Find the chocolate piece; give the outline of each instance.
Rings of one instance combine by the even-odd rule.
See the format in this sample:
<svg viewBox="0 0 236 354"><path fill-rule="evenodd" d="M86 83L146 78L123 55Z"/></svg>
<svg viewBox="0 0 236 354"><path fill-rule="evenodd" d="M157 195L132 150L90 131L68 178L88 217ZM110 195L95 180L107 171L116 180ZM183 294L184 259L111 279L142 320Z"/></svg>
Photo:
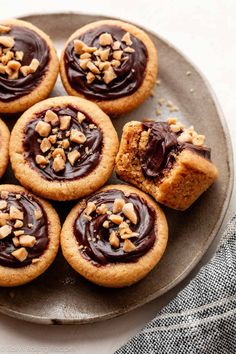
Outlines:
<svg viewBox="0 0 236 354"><path fill-rule="evenodd" d="M188 143L182 143L178 142L177 138L180 133L176 133L172 132L168 123L162 122L147 122L143 123L143 130L150 130L148 143L147 146L146 151L141 153L140 157L142 165L142 170L145 176L149 178L156 178L160 179L164 177L169 171L173 166L176 160L176 155L180 153L184 149L189 149L194 152L210 160L210 154L211 150L209 148Z"/></svg>
<svg viewBox="0 0 236 354"><path fill-rule="evenodd" d="M39 258L47 248L48 244L48 235L47 216L38 201L35 200L32 196L22 193L20 199L16 199L16 194L10 192L8 196L7 207L4 212L9 214L11 206L21 210L24 213L23 226L20 228L24 235L34 236L37 239L33 247L27 247L27 251L28 253L26 259L21 262L11 254L15 251L20 247L15 246L18 244L14 242L16 238L20 240L20 234L17 238L13 232L14 229L15 219L7 220L7 222L12 228L12 232L5 238L0 240L0 265L7 267L16 268L22 267L31 264L34 258ZM41 218L36 220L35 215L35 210L39 210L41 213ZM33 227L29 227L30 224Z"/></svg>
<svg viewBox="0 0 236 354"><path fill-rule="evenodd" d="M67 137L67 133L73 129L81 131L87 139L82 145L77 142L70 141L70 148L64 150L65 155L68 156L70 152L76 150L80 153L79 157L74 164L70 163L68 157L65 162L65 168L57 171L53 170L53 158L49 158L49 163L47 163L43 169L36 164L36 156L42 154L46 157L50 151L47 151L43 154L40 148L41 143L37 140L40 138L39 134L34 130L40 120L43 122L46 111L40 113L25 127L25 138L23 143L25 152L25 157L33 168L37 170L45 179L50 181L57 180L71 180L85 176L95 169L101 158L103 143L103 137L100 128L92 129L88 126L94 123L90 117L83 113L86 117L80 124L77 117L78 110L70 106L63 108L52 108L51 110L59 116L57 117L70 116L71 118L69 130L60 130L56 133L57 137L57 140L53 147L57 148L58 141L62 141L69 138ZM59 129L60 124L59 119L55 126L54 124L54 129ZM60 137L58 138L58 133Z"/></svg>
<svg viewBox="0 0 236 354"><path fill-rule="evenodd" d="M11 31L7 35L14 38L15 42L14 46L11 50L16 53L17 52L23 52L22 67L30 65L33 59L37 59L39 62L39 66L35 73L30 74L25 77L20 76L18 79L9 79L7 75L0 74L0 100L4 102L9 102L19 98L30 93L39 85L48 69L49 55L49 49L47 44L44 39L39 36L36 32L27 28L19 26L12 26Z"/></svg>
<svg viewBox="0 0 236 354"><path fill-rule="evenodd" d="M74 226L74 232L80 246L80 250L85 258L91 261L97 266L118 262L134 262L149 251L153 245L157 236L155 233L155 221L156 215L154 209L151 207L142 199L137 195L133 193L127 196L121 191L114 189L99 193L87 198L86 203L93 202L98 207L105 204L109 211L112 211L115 199L124 199L126 203L133 203L137 217L137 224L130 223L129 227L133 232L137 233L137 236L132 238L132 242L136 248L129 252L125 252L123 248L125 240L119 238L120 243L118 247L112 247L109 237L112 232L116 232L119 228L119 225L109 221L109 228L107 228L107 222L104 227L104 222L110 220L108 213L102 214L93 211L88 219L85 213L86 208L81 211L76 220ZM125 218L124 214L121 212L117 214Z"/></svg>
<svg viewBox="0 0 236 354"><path fill-rule="evenodd" d="M74 89L89 98L95 99L110 100L130 95L139 88L143 81L147 60L147 50L143 42L132 35L130 35L132 42L132 48L135 51L131 53L125 52L123 57L128 59L121 61L120 66L113 67L116 78L111 81L107 80L108 84L96 77L91 83L87 82L87 71L80 66L80 61L79 56L74 50L74 41L71 41L66 48L64 57L67 76L70 84ZM87 31L79 36L77 39L85 43L87 46L100 48L99 39L100 35L104 33L108 33L112 35L113 39L113 43L120 42L120 48L118 49L124 51L127 46L121 39L127 32L117 26L104 25L88 31ZM101 48L106 49L111 48L108 58L109 61L112 61L112 45L108 45ZM91 54L92 60L96 60L96 52Z"/></svg>

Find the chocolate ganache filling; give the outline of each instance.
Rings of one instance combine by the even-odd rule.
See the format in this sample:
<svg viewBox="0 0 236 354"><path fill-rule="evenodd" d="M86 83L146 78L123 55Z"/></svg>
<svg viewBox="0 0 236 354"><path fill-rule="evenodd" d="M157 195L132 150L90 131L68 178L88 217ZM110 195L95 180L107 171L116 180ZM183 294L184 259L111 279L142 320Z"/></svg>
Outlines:
<svg viewBox="0 0 236 354"><path fill-rule="evenodd" d="M35 129L39 121L43 121L46 113L46 111L40 113L25 127L25 136L23 144L25 153L24 154L25 158L29 161L30 165L35 169L46 179L50 181L57 180L71 180L86 176L87 175L94 170L99 163L102 155L103 141L103 137L101 129L95 125L91 118L84 113L81 113L86 117L80 124L77 117L78 109L71 106L63 108L53 108L51 109L58 117L69 116L71 117L69 128L66 130L60 130L60 123L55 124L52 128L51 134L57 136L57 140L52 145L51 149L43 154L40 147L40 136ZM59 171L55 171L53 168L53 158L50 156L56 148L61 147L62 140L69 140L69 147L65 148L64 152L66 159L65 168ZM87 140L83 144L79 144L70 140L70 136L67 133L73 130L76 130L83 133ZM36 155L42 155L48 158L48 162L42 169L36 162ZM69 161L68 156L71 151L78 151L80 156L73 166ZM58 131L54 133L54 129Z"/></svg>
<svg viewBox="0 0 236 354"><path fill-rule="evenodd" d="M144 43L134 36L130 35L132 42L131 48L135 51L129 52L124 52L127 45L121 41L126 32L126 31L117 26L104 25L87 31L76 38L84 42L87 46L100 48L99 39L100 35L104 33L108 33L112 35L113 43L118 40L121 44L119 50L123 51L123 53L120 66L113 68L116 76L116 78L107 84L103 80L96 77L94 81L89 84L86 79L87 71L81 68L79 55L74 52L74 40L69 43L65 51L64 57L67 77L71 86L77 91L92 99L110 100L130 95L138 89L143 82L147 61L148 53ZM103 46L103 49L110 49L108 61L112 62L113 56L112 45ZM93 53L91 59L96 62L97 58Z"/></svg>
<svg viewBox="0 0 236 354"><path fill-rule="evenodd" d="M143 125L143 129L150 132L147 146L146 151L141 153L142 170L145 176L149 178L163 178L173 166L176 160L176 155L180 153L184 149L189 149L205 158L210 160L210 155L211 151L209 148L188 143L181 143L177 141L178 134L171 131L168 123L162 122L144 122Z"/></svg>
<svg viewBox="0 0 236 354"><path fill-rule="evenodd" d="M12 206L23 212L23 216L22 225L23 225L20 229L14 227L16 220L12 219L7 220L7 224L12 227L12 232L6 237L0 240L0 265L13 268L17 268L25 266L31 264L33 259L39 258L47 248L49 239L48 240L48 235L47 216L38 201L37 201L31 196L27 194L22 193L17 195L14 193L9 193L8 196L6 209L2 210L1 209L1 213L9 213L10 209ZM20 261L11 254L22 246L20 244L17 248L13 242L13 238L17 237L13 234L18 230L22 230L24 235L30 235L35 237L36 241L33 247L26 247L28 254L25 260ZM35 213L36 209L41 215L41 217L36 217ZM20 198L16 198L16 196L20 196Z"/></svg>
<svg viewBox="0 0 236 354"><path fill-rule="evenodd" d="M80 246L80 250L85 258L91 261L96 265L105 265L109 263L124 262L134 262L147 253L153 247L156 237L155 225L156 215L154 209L150 206L142 199L137 195L132 192L128 197L120 190L114 189L98 193L88 198L85 202L94 202L97 208L104 203L110 212L112 208L115 198L123 199L127 203L132 203L137 217L137 223L135 224L130 223L129 228L138 235L131 239L134 246L133 250L129 252L124 251L124 240L120 239L120 243L118 248L113 248L109 241L109 237L112 231L118 232L119 226L113 222L109 221L109 228L105 228L103 225L105 221L109 219L109 214L98 214L95 210L91 214L91 220L88 219L85 214L85 208L81 211L76 220L74 226L74 232L77 240ZM123 217L125 215L121 212L117 214Z"/></svg>
<svg viewBox="0 0 236 354"><path fill-rule="evenodd" d="M2 35L11 37L14 39L15 43L11 51L15 52L20 51L24 53L21 63L22 66L29 66L33 59L37 59L39 62L39 66L36 72L30 74L26 76L20 75L18 79L9 79L6 74L0 74L0 100L4 102L8 102L19 98L32 92L40 83L44 75L48 69L49 55L49 49L47 44L45 40L32 30L22 26L12 26L10 32Z"/></svg>

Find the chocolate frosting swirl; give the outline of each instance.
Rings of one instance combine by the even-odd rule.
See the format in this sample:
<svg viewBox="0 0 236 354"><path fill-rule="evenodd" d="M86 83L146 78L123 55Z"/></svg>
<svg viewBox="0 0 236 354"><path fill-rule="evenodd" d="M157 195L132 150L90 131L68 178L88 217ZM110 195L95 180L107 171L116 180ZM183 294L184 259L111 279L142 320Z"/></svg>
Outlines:
<svg viewBox="0 0 236 354"><path fill-rule="evenodd" d="M101 158L103 143L103 138L102 131L98 127L92 130L89 128L89 124L94 124L91 118L83 112L82 112L87 118L80 124L78 121L77 116L78 110L71 106L63 108L51 108L52 111L56 113L58 117L67 115L71 116L70 129L75 129L80 131L85 135L87 139L85 143L81 145L71 142L70 147L79 151L81 155L79 159L73 167L67 159L65 169L57 172L52 169L53 159L50 159L50 163L43 169L38 166L35 161L36 155L43 155L39 145L41 144L36 141L41 137L35 130L37 123L44 118L46 111L41 112L25 127L25 136L23 144L25 153L24 154L25 158L35 170L37 170L45 179L50 181L57 180L71 180L83 177L87 175L94 170L99 163ZM61 139L66 139L66 131L60 131ZM90 153L85 152L89 148Z"/></svg>
<svg viewBox="0 0 236 354"><path fill-rule="evenodd" d="M88 220L84 215L84 208L79 214L74 225L74 233L79 244L84 246L84 248L81 252L85 258L91 261L96 265L105 265L109 263L124 262L134 262L147 253L153 246L157 236L155 232L155 225L156 215L155 210L136 194L133 193L127 196L121 191L116 189L112 189L107 191L101 192L87 198L85 202L94 202L97 207L104 203L111 211L115 198L124 199L126 203L133 203L138 219L137 225L130 225L131 230L140 234L136 238L132 238L132 242L137 247L133 251L128 253L123 250L123 243L122 239L118 249L113 249L109 242L109 234L118 229L118 225L112 223L109 229L104 228L102 225L106 219L107 221L109 214L99 215L94 212L91 214L92 220ZM121 212L116 215L124 216Z"/></svg>
<svg viewBox="0 0 236 354"><path fill-rule="evenodd" d="M25 77L20 76L19 78L15 80L7 78L7 75L0 74L0 100L4 102L9 102L13 100L17 99L30 93L39 85L45 74L48 69L49 55L49 49L47 44L44 39L32 30L22 26L12 26L11 31L5 35L13 37L15 41L15 44L11 51L24 51L24 56L22 62L22 66L28 66L34 58L38 60L40 64L36 72Z"/></svg>
<svg viewBox="0 0 236 354"><path fill-rule="evenodd" d="M145 176L151 178L163 178L167 172L171 169L173 165L176 160L176 155L184 149L189 149L194 152L210 160L210 155L211 151L209 148L197 146L189 143L179 143L177 139L178 135L170 130L169 124L164 122L144 122L143 125L144 130L150 130L148 144L145 152L141 153L142 169Z"/></svg>
<svg viewBox="0 0 236 354"><path fill-rule="evenodd" d="M79 56L74 51L74 45L73 40L69 43L65 51L64 60L65 60L66 74L70 84L77 92L81 93L87 97L93 99L111 100L130 95L139 88L143 81L145 71L147 62L147 50L143 42L133 35L130 35L132 42L132 48L136 51L132 53L124 53L127 58L118 68L114 68L117 78L108 84L101 80L95 80L92 84L88 84L86 80L86 72L79 66ZM126 32L118 26L104 25L87 31L76 38L84 42L88 46L99 48L99 36L104 33L110 33L112 36L114 41L120 41ZM124 50L127 46L123 43L121 43L121 49ZM103 48L111 48L109 45ZM112 59L110 54L108 61Z"/></svg>
<svg viewBox="0 0 236 354"><path fill-rule="evenodd" d="M32 260L41 256L48 246L49 239L48 238L48 229L47 222L48 224L47 216L39 202L35 200L32 196L21 192L21 199L16 199L16 193L9 193L8 200L8 208L3 212L9 212L10 206L14 206L24 212L23 227L20 229L23 230L25 235L31 235L35 237L37 241L33 247L27 249L28 255L26 259L22 262L16 259L11 253L18 248L13 245L12 239L14 236L13 232L5 238L0 240L0 265L7 267L16 268L23 267L31 264ZM40 219L36 220L34 213L36 209L41 211L42 215ZM16 220L9 220L9 225L13 226ZM31 229L27 224L32 224Z"/></svg>

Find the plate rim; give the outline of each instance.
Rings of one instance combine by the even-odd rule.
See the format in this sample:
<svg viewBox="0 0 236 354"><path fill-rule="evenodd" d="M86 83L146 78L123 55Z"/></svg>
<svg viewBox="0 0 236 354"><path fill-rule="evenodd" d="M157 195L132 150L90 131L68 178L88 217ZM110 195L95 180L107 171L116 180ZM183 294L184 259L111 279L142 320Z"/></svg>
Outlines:
<svg viewBox="0 0 236 354"><path fill-rule="evenodd" d="M145 26L140 26L140 25L127 20L112 16L105 16L100 14L69 11L64 11L62 12L36 13L24 15L16 18L22 20L26 20L30 17L37 17L41 16L45 17L50 16L70 15L100 17L104 19L111 19L124 21L135 25L154 36L163 43L176 52L191 66L200 77L204 83L211 97L226 140L227 154L227 168L229 175L228 187L219 218L212 229L203 249L195 256L187 268L173 281L159 291L148 296L137 304L116 311L105 315L98 315L84 319L76 318L72 319L68 318L51 318L28 314L16 311L8 308L4 305L0 305L0 313L22 320L33 323L42 324L60 325L65 324L80 324L95 323L120 316L141 307L166 293L181 283L191 272L197 265L208 250L216 236L223 222L228 209L233 189L234 177L233 151L231 138L226 120L216 95L210 83L206 77L192 60L174 45L163 37Z"/></svg>

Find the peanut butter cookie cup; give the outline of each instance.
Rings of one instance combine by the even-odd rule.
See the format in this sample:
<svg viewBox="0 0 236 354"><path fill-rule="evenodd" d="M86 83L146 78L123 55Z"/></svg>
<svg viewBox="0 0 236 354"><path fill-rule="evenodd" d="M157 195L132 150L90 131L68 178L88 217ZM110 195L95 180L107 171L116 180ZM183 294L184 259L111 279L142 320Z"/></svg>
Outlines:
<svg viewBox="0 0 236 354"><path fill-rule="evenodd" d="M109 118L96 104L80 98L66 96L48 99L37 104L24 113L17 122L11 134L10 147L10 158L15 175L22 185L38 194L47 198L57 200L67 200L76 199L90 194L98 189L105 183L112 173L119 144L117 134Z"/></svg>
<svg viewBox="0 0 236 354"><path fill-rule="evenodd" d="M8 20L4 21L0 21L0 113L11 113L22 112L37 102L46 98L53 88L58 75L59 67L59 61L56 52L50 39L44 32L31 24L20 20Z"/></svg>
<svg viewBox="0 0 236 354"><path fill-rule="evenodd" d="M0 286L18 286L30 282L44 272L50 265L56 256L59 247L60 223L57 213L49 203L31 194L22 187L13 185L1 185L0 188Z"/></svg>
<svg viewBox="0 0 236 354"><path fill-rule="evenodd" d="M9 147L10 133L5 123L0 119L0 178L2 177L6 170L8 164L9 156Z"/></svg>
<svg viewBox="0 0 236 354"><path fill-rule="evenodd" d="M147 34L140 29L128 23L114 20L106 20L91 23L79 29L73 33L67 42L61 56L60 69L62 81L67 92L71 95L84 97L94 101L106 112L111 115L118 115L131 110L135 108L143 102L149 95L155 83L157 74L157 52L153 43Z"/></svg>
<svg viewBox="0 0 236 354"><path fill-rule="evenodd" d="M218 173L217 169L210 159L211 154L211 150L204 145L205 136L197 134L193 127L187 128L182 124L177 122L176 118L171 118L166 122L129 122L124 127L119 152L116 159L116 174L123 180L135 185L144 191L150 194L159 202L166 205L171 208L179 210L185 210L217 179Z"/></svg>
<svg viewBox="0 0 236 354"><path fill-rule="evenodd" d="M131 285L145 277L155 266L161 258L165 250L168 237L168 228L165 216L157 204L147 195L133 187L126 185L110 185L105 187L93 195L84 200L80 201L72 210L68 216L63 226L61 234L61 245L63 254L69 263L76 271L89 280L101 286L118 288Z"/></svg>

